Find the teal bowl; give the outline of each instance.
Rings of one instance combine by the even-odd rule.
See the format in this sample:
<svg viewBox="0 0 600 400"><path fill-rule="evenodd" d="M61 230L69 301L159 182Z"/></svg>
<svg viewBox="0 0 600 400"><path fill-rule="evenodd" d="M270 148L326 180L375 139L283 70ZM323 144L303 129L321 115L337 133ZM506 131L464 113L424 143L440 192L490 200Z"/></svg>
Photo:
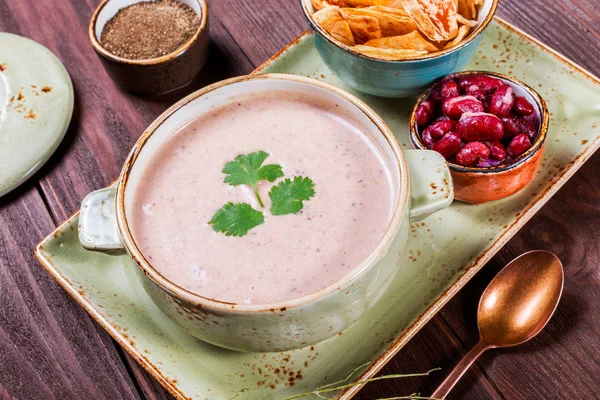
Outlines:
<svg viewBox="0 0 600 400"><path fill-rule="evenodd" d="M347 85L361 92L383 97L405 97L417 95L425 90L433 82L446 75L464 69L476 52L482 39L482 34L492 20L498 5L498 0L485 0L479 12L479 23L466 39L461 43L453 48L430 54L396 61L392 60L385 60L362 54L335 40L312 19L313 8L310 0L301 0L301 7L312 31L314 44L321 57L330 70Z"/></svg>

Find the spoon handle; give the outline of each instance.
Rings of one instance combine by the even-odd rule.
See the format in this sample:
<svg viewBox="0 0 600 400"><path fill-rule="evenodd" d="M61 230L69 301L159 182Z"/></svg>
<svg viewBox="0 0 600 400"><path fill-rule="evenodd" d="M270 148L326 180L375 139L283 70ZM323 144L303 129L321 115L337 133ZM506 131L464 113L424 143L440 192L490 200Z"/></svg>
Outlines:
<svg viewBox="0 0 600 400"><path fill-rule="evenodd" d="M480 340L461 360L431 396L433 399L444 399L463 375L481 354L490 347L489 345Z"/></svg>

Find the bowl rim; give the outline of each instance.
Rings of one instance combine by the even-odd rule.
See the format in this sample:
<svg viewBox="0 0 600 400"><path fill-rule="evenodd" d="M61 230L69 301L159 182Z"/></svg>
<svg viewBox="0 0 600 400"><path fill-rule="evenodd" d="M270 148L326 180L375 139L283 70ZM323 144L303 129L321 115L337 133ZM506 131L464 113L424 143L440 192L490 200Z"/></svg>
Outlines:
<svg viewBox="0 0 600 400"><path fill-rule="evenodd" d="M515 162L507 165L501 165L494 167L467 167L447 161L446 162L450 169L457 172L462 172L488 174L499 173L511 170L524 163L543 147L546 139L549 122L549 114L546 102L532 87L517 79L497 72L474 70L456 72L447 76L484 75L495 77L511 83L522 88L530 94L534 99L540 111L540 123L536 140L527 151L517 157ZM426 150L427 148L423 143L419 134L416 122L416 112L421 103L428 98L435 87L445 76L431 85L418 99L415 104L411 113L409 123L409 135L412 143L415 148Z"/></svg>
<svg viewBox="0 0 600 400"><path fill-rule="evenodd" d="M121 64L140 65L154 65L163 63L171 60L186 52L199 39L201 35L206 29L208 18L208 9L206 0L195 0L200 6L200 23L194 34L183 44L168 54L158 57L146 59L141 59L137 60L120 57L107 50L100 42L96 36L95 31L98 18L100 13L109 2L114 0L103 0L97 7L92 16L88 28L88 38L95 51L102 57ZM148 0L140 0L133 4L135 4Z"/></svg>
<svg viewBox="0 0 600 400"><path fill-rule="evenodd" d="M367 60L391 63L409 63L427 60L434 60L451 54L460 50L476 39L487 27L493 19L497 9L499 0L492 0L492 5L488 14L482 22L467 38L457 45L451 48L419 56L394 60L377 57L364 54L355 50L351 47L339 42L331 37L312 17L313 13L308 9L308 4L311 0L300 0L301 8L311 28L330 43L351 54Z"/></svg>
<svg viewBox="0 0 600 400"><path fill-rule="evenodd" d="M288 74L259 74L234 77L207 86L187 96L175 104L158 117L144 132L136 142L123 165L118 182L116 197L116 211L118 227L125 247L136 264L153 282L174 296L196 306L221 312L246 315L279 312L313 303L333 294L354 281L366 271L371 268L384 256L394 240L401 225L408 212L410 183L407 163L397 138L382 118L364 102L348 92L334 85L311 78ZM262 304L247 304L227 302L205 297L190 291L176 284L157 271L145 258L133 239L126 216L125 195L128 178L136 160L147 141L163 122L187 104L219 88L251 80L268 80L270 79L297 82L328 90L350 102L353 107L366 116L383 136L390 147L394 158L391 162L399 173L398 187L396 191L397 197L390 219L385 232L376 246L362 261L340 279L315 292L285 301Z"/></svg>

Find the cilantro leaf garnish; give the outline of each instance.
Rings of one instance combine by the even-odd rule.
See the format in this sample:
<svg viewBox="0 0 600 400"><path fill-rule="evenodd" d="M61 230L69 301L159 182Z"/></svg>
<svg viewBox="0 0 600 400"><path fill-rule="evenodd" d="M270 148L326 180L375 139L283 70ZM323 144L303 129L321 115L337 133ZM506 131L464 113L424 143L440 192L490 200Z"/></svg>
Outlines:
<svg viewBox="0 0 600 400"><path fill-rule="evenodd" d="M238 156L224 166L222 172L227 175L223 182L233 186L244 185L251 186L260 205L264 209L264 204L258 191L258 182L265 180L271 183L284 176L281 165L272 164L262 165L270 155L262 150L257 152ZM303 201L307 201L315 195L314 182L308 177L297 176L292 179L285 179L271 189L268 194L271 199L271 214L277 216L298 213L304 206ZM229 236L239 237L247 234L249 230L265 222L264 214L247 203L240 203L236 204L229 202L218 210L209 222L215 232L221 232Z"/></svg>
<svg viewBox="0 0 600 400"><path fill-rule="evenodd" d="M269 157L269 154L263 151L259 151L245 155L238 155L234 160L227 163L222 171L227 175L224 182L234 186L246 184L252 187L261 207L265 207L258 192L257 183L262 180L266 180L273 183L277 178L285 176L280 165L272 164L262 166L263 162Z"/></svg>
<svg viewBox="0 0 600 400"><path fill-rule="evenodd" d="M215 232L220 232L224 233L228 236L240 237L245 235L253 228L264 223L264 216L262 212L256 210L246 203L240 203L236 204L229 202L216 212L212 219L208 223L212 225Z"/></svg>
<svg viewBox="0 0 600 400"><path fill-rule="evenodd" d="M303 207L303 201L308 200L315 195L314 183L310 178L306 177L297 176L292 180L288 178L284 180L270 190L269 195L271 199L271 213L275 215L297 214Z"/></svg>

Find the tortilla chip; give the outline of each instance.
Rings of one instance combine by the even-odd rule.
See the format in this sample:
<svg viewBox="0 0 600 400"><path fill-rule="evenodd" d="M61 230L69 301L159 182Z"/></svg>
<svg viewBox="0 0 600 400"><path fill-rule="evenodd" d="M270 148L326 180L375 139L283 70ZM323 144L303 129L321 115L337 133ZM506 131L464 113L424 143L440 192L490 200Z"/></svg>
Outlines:
<svg viewBox="0 0 600 400"><path fill-rule="evenodd" d="M417 31L414 31L408 34L400 36L388 37L368 41L363 45L373 47L391 49L401 49L431 52L440 51L437 47L427 40Z"/></svg>
<svg viewBox="0 0 600 400"><path fill-rule="evenodd" d="M357 10L350 8L342 8L340 11L341 17L347 21L354 38L357 43L363 43L369 40L376 39L382 37L382 33L377 18L367 15L361 14L356 12Z"/></svg>
<svg viewBox="0 0 600 400"><path fill-rule="evenodd" d="M311 0L311 2L313 9L314 12L318 11L326 7L326 5L323 0Z"/></svg>
<svg viewBox="0 0 600 400"><path fill-rule="evenodd" d="M400 9L404 10L403 1L404 0L391 0L386 4L380 4L389 8L393 8Z"/></svg>
<svg viewBox="0 0 600 400"><path fill-rule="evenodd" d="M402 8L395 8L384 6L372 6L367 8L368 10L372 10L377 11L384 13L389 14L395 17L406 18L410 18L410 17L406 11Z"/></svg>
<svg viewBox="0 0 600 400"><path fill-rule="evenodd" d="M461 14L457 14L456 19L457 17L457 22L460 24L470 26L468 27L473 27L477 25L478 23L479 22L475 20L471 20L464 18Z"/></svg>
<svg viewBox="0 0 600 400"><path fill-rule="evenodd" d="M397 2L399 0L375 0L375 5L378 6L383 6L387 7L390 4Z"/></svg>
<svg viewBox="0 0 600 400"><path fill-rule="evenodd" d="M470 33L471 29L472 28L467 25L461 25L459 29L458 28L458 33L456 37L451 41L447 43L444 47L444 49L448 49L453 47L457 45L463 41L468 35Z"/></svg>
<svg viewBox="0 0 600 400"><path fill-rule="evenodd" d="M317 24L318 24L336 40L345 45L354 46L356 43L348 22L342 18L339 7L332 6L328 6L313 14L313 18Z"/></svg>
<svg viewBox="0 0 600 400"><path fill-rule="evenodd" d="M342 16L347 19L349 15L356 17L363 17L363 16L376 18L380 29L382 37L391 36L396 36L403 35L416 30L417 28L416 24L408 17L399 17L383 12L378 9L383 7L371 7L367 8L345 8L341 10Z"/></svg>
<svg viewBox="0 0 600 400"><path fill-rule="evenodd" d="M453 39L458 33L458 24L456 19L457 7L457 3L453 1L443 0L403 0L403 4L404 8L418 26L420 31L429 39L435 41L443 41Z"/></svg>
<svg viewBox="0 0 600 400"><path fill-rule="evenodd" d="M473 0L458 0L458 3L457 12L461 15L467 19L471 20L475 19L477 15L477 11Z"/></svg>
<svg viewBox="0 0 600 400"><path fill-rule="evenodd" d="M411 58L413 57L427 54L427 51L410 50L402 49L389 49L379 48L362 45L358 45L353 47L353 49L363 54L383 59L390 60L396 60L406 58Z"/></svg>
<svg viewBox="0 0 600 400"><path fill-rule="evenodd" d="M341 7L366 7L373 6L377 5L375 0L326 0L329 4Z"/></svg>

